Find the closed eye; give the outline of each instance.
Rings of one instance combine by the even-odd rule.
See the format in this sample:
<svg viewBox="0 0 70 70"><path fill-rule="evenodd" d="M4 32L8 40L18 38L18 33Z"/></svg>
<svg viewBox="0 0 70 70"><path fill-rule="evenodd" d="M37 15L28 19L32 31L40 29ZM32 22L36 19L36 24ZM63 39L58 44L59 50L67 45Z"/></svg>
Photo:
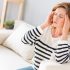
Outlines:
<svg viewBox="0 0 70 70"><path fill-rule="evenodd" d="M61 14L54 13L54 16L56 16L60 18L64 18L65 17Z"/></svg>

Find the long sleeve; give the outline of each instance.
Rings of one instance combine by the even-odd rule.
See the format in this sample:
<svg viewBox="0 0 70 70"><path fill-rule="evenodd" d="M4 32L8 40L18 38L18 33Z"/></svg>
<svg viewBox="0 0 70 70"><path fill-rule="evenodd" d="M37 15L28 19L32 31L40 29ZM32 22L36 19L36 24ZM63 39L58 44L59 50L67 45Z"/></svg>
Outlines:
<svg viewBox="0 0 70 70"><path fill-rule="evenodd" d="M55 51L55 58L58 63L63 64L69 62L70 58L70 50L69 52L70 49L69 48L70 46L69 46L67 41L63 41L61 40L57 43L57 47Z"/></svg>
<svg viewBox="0 0 70 70"><path fill-rule="evenodd" d="M21 40L24 44L28 44L33 45L36 40L41 36L43 32L41 28L39 27L41 26L39 26L35 28L31 30L30 30L27 32L25 34Z"/></svg>

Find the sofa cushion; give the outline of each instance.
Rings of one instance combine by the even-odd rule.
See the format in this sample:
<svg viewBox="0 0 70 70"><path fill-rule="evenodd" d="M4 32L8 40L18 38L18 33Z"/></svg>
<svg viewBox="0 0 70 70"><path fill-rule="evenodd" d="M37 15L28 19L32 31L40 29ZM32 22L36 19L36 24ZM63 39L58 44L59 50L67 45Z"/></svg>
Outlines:
<svg viewBox="0 0 70 70"><path fill-rule="evenodd" d="M5 46L13 50L21 56L26 60L31 60L33 56L34 51L34 47L29 45L27 45L21 42L21 38L24 36L25 32L26 32L31 29L34 28L34 27L24 22L22 23L24 24L19 23L22 24L17 28L15 30L7 39L3 44Z"/></svg>
<svg viewBox="0 0 70 70"><path fill-rule="evenodd" d="M23 58L19 56L15 53L6 47L0 45L0 70L16 70L27 66L31 66L31 64L22 59Z"/></svg>

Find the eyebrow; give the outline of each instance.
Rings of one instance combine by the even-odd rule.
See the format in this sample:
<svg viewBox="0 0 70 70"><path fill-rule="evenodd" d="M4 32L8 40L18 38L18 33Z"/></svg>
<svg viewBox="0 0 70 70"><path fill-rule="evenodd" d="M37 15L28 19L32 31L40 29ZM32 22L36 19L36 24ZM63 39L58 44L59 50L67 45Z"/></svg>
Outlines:
<svg viewBox="0 0 70 70"><path fill-rule="evenodd" d="M59 15L64 16L63 14L59 13ZM55 11L54 14L57 14Z"/></svg>

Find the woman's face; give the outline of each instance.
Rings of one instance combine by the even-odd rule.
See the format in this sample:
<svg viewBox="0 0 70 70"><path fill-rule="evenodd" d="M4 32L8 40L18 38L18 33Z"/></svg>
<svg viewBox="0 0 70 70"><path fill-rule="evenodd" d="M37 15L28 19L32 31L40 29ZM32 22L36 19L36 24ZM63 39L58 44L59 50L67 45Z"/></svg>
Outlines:
<svg viewBox="0 0 70 70"><path fill-rule="evenodd" d="M58 8L54 11L53 20L53 25L52 23L53 27L54 27L61 30L63 27L65 18L66 12L67 11L63 8Z"/></svg>

